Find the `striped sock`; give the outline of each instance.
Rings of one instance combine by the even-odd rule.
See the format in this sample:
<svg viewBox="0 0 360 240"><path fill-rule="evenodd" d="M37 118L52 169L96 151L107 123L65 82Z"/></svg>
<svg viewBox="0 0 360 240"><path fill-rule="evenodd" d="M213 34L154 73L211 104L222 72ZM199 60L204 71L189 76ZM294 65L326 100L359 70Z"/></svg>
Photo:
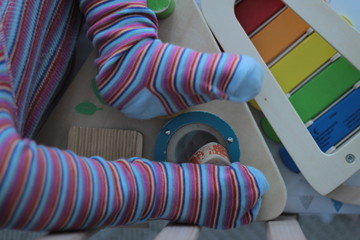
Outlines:
<svg viewBox="0 0 360 240"><path fill-rule="evenodd" d="M104 1L82 0L81 7L86 16L90 28L88 33L98 51L99 56L96 62L100 72L97 77L97 83L100 93L106 102L120 110L130 117L137 118L148 118L173 113L194 105L201 104L216 99L223 99L240 102L249 101L259 92L261 86L262 72L260 65L250 57L226 53L208 54L164 43L157 39L157 21L153 12L147 8L144 0L136 1Z"/></svg>
<svg viewBox="0 0 360 240"><path fill-rule="evenodd" d="M166 191L159 191L157 197L151 217L166 219L181 223L192 224L213 228L222 229L227 229L237 227L254 221L260 208L262 195L267 191L268 187L267 181L262 173L256 169L251 167L246 167L237 162L228 167L209 164L170 164L168 163L161 165L165 172L172 177L166 179L169 181L160 181L163 180L156 177L157 189L166 189Z"/></svg>
<svg viewBox="0 0 360 240"><path fill-rule="evenodd" d="M206 164L202 165L194 164L178 164L155 162L144 159L133 158L128 160L106 161L100 157L86 158L81 158L70 152L61 151L57 149L38 146L33 142L28 140L16 140L16 135L3 133L0 137L0 142L4 143L4 149L20 157L0 159L0 162L4 168L0 170L0 228L48 231L101 228L99 227L127 225L157 219L165 219L181 223L193 224L220 229L234 228L254 221L261 203L261 198L268 186L263 174L254 168L244 166L239 163L234 163L229 167ZM38 157L31 157L30 151Z"/></svg>

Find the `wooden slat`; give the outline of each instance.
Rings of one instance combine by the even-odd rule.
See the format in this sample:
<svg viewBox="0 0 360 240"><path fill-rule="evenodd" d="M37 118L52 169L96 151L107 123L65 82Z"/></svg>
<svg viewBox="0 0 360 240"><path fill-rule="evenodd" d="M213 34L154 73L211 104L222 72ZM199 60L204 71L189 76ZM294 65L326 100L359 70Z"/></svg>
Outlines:
<svg viewBox="0 0 360 240"><path fill-rule="evenodd" d="M277 219L266 223L267 233L267 240L286 240L290 239L295 240L306 240L306 238L295 216L282 216Z"/></svg>
<svg viewBox="0 0 360 240"><path fill-rule="evenodd" d="M345 203L356 205L360 205L360 188L357 186L350 186L343 184L337 188L329 194L326 196L328 197L335 200Z"/></svg>
<svg viewBox="0 0 360 240"><path fill-rule="evenodd" d="M142 157L143 139L142 134L136 131L130 130L100 128L99 128L72 127L69 132L68 150L69 149L80 155L88 157L95 156L95 155L100 156L108 160L112 160L120 158L138 157Z"/></svg>
<svg viewBox="0 0 360 240"><path fill-rule="evenodd" d="M176 240L197 240L200 234L201 227L197 226L182 225L174 224L170 224L163 228L162 231L156 236L155 240L169 240L167 239Z"/></svg>
<svg viewBox="0 0 360 240"><path fill-rule="evenodd" d="M38 240L85 240L89 238L97 232L97 230L93 230L95 231L77 232L73 232L65 233L67 232L61 233L52 233L37 239Z"/></svg>

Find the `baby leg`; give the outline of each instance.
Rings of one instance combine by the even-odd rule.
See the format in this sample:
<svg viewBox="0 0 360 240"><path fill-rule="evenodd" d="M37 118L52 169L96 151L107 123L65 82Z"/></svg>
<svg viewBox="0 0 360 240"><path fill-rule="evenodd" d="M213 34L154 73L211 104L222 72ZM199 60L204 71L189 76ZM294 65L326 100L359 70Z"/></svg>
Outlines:
<svg viewBox="0 0 360 240"><path fill-rule="evenodd" d="M262 80L262 70L259 64L250 57L227 53L203 53L161 42L157 37L157 21L152 11L146 7L145 1L103 1L105 4L98 4L83 0L82 8L85 13L90 26L89 35L98 51L99 56L96 62L100 72L97 77L97 83L100 93L106 102L124 112L127 116L135 118L148 118L173 113L194 105L204 103L216 99L222 99L239 102L247 101L256 96L260 89Z"/></svg>

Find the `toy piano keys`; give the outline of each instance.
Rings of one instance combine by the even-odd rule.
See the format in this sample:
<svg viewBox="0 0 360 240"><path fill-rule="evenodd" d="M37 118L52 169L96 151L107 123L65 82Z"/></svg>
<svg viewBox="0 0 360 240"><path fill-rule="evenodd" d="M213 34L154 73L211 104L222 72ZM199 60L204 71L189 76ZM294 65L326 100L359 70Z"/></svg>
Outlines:
<svg viewBox="0 0 360 240"><path fill-rule="evenodd" d="M354 105L358 103L359 93L355 90L359 87L360 72L343 57L318 34L311 29L296 13L289 8L284 6L281 1L267 1L267 4L272 4L277 7L282 6L263 27L261 26L249 33L251 40L268 66L284 92L288 94L290 101L320 147L325 152L331 152L336 150L336 146L343 142L360 125L360 114L352 113L357 110ZM246 1L237 5L235 9L240 22L245 29L252 29L254 23L247 23L248 19L243 19L243 11L251 12L251 6ZM265 118L262 122L265 133L271 133L272 129ZM334 113L339 111L338 117L333 117ZM252 5L257 1L251 1ZM271 8L265 8L270 12ZM275 137L272 133L269 137ZM356 93L350 94L353 90ZM344 104L349 107L344 108Z"/></svg>
<svg viewBox="0 0 360 240"><path fill-rule="evenodd" d="M360 34L343 18L336 14L323 0L243 0L234 7L234 0L203 0L201 5L203 13L212 31L224 50L252 56L264 64L265 72L263 89L252 105L258 108L257 103L266 117L262 122L264 131L275 140L278 136L302 173L315 190L322 194L344 202L360 204L360 189L343 185L344 182L360 169L360 46ZM350 198L349 192L345 195L346 190L352 190Z"/></svg>

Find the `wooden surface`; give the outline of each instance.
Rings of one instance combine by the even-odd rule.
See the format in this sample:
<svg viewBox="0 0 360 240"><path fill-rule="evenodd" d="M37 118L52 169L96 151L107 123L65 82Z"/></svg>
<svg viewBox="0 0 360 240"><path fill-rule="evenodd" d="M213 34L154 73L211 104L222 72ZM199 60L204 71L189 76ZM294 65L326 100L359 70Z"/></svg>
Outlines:
<svg viewBox="0 0 360 240"><path fill-rule="evenodd" d="M304 234L301 229L300 225L295 216L283 216L275 220L267 222L266 225L267 240L290 240L288 239L295 240L306 240L306 238Z"/></svg>
<svg viewBox="0 0 360 240"><path fill-rule="evenodd" d="M197 240L200 234L201 228L196 226L180 225L176 225L168 224L155 238L155 240Z"/></svg>
<svg viewBox="0 0 360 240"><path fill-rule="evenodd" d="M143 138L140 132L129 130L115 129L93 128L76 127L72 127L69 132L68 150L69 149L73 151L79 155L88 157L95 156L101 156L106 159L111 159L135 157L142 157L143 142Z"/></svg>
<svg viewBox="0 0 360 240"><path fill-rule="evenodd" d="M352 186L343 184L341 185L333 191L326 196L332 199L334 199L341 202L356 205L360 205L360 188L357 186Z"/></svg>
<svg viewBox="0 0 360 240"><path fill-rule="evenodd" d="M39 240L85 240L89 238L97 232L97 230L93 230L95 231L79 232L73 232L55 233L49 234L40 238L36 239Z"/></svg>

